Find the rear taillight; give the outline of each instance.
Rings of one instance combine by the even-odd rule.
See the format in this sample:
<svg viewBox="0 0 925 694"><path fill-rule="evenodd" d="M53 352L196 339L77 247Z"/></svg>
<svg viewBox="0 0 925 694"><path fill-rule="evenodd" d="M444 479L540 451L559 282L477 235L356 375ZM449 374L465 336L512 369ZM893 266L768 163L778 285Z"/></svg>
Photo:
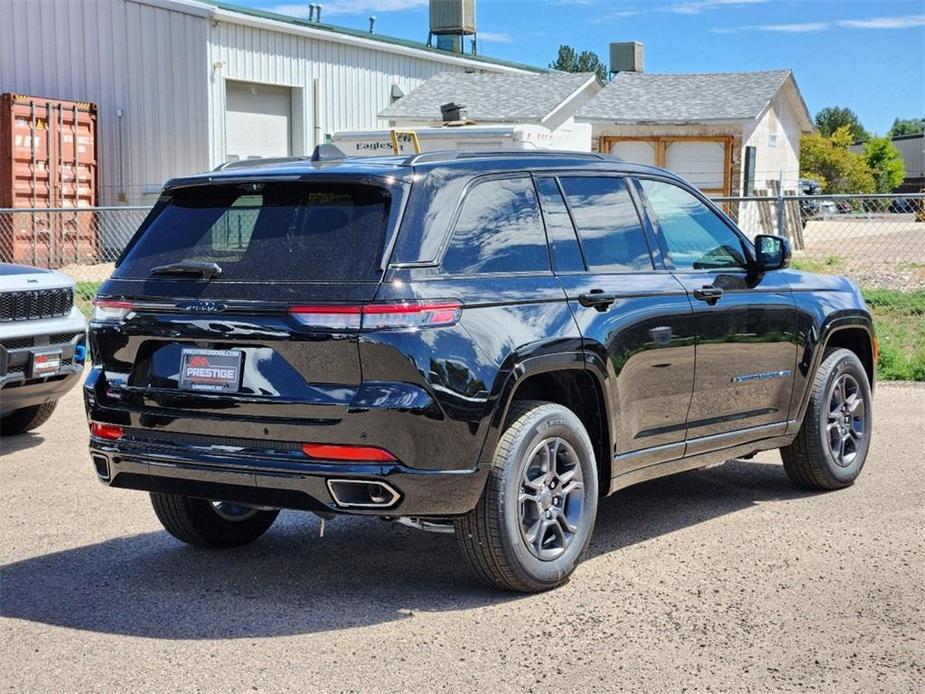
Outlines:
<svg viewBox="0 0 925 694"><path fill-rule="evenodd" d="M91 422L91 434L95 437L102 439L114 441L120 439L123 435L124 431L123 427L119 425L97 422Z"/></svg>
<svg viewBox="0 0 925 694"><path fill-rule="evenodd" d="M309 457L322 460L337 461L380 462L391 462L396 460L395 456L385 449L371 446L306 443L302 445L303 453Z"/></svg>
<svg viewBox="0 0 925 694"><path fill-rule="evenodd" d="M311 327L338 330L378 330L412 328L427 328L454 325L460 318L462 306L458 301L439 301L437 302L396 302L359 305L298 305L289 307L289 312L296 320Z"/></svg>
<svg viewBox="0 0 925 694"><path fill-rule="evenodd" d="M98 299L93 302L93 311L91 317L91 321L98 322L117 322L123 320L133 309L133 303L128 301L102 299Z"/></svg>

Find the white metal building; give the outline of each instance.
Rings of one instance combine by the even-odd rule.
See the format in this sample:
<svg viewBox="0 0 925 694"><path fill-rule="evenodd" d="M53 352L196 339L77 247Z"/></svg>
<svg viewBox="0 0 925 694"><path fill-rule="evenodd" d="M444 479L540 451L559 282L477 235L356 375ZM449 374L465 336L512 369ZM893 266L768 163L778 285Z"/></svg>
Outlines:
<svg viewBox="0 0 925 694"><path fill-rule="evenodd" d="M397 94L408 93L434 74L449 72L530 72L537 68L431 48L427 45L207 0L3 0L0 10L0 91L94 102L99 106L101 204L150 203L166 178L206 170L230 159L307 154L331 132L388 127L379 116Z"/></svg>

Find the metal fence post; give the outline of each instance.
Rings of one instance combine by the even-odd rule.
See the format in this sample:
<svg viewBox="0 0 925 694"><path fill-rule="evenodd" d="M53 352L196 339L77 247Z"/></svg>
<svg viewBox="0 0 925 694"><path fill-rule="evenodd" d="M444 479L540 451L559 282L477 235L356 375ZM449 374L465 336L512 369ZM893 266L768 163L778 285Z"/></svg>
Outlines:
<svg viewBox="0 0 925 694"><path fill-rule="evenodd" d="M776 218L777 234L781 236L786 236L785 221L785 205L783 179L783 174L781 173L777 191L776 212Z"/></svg>

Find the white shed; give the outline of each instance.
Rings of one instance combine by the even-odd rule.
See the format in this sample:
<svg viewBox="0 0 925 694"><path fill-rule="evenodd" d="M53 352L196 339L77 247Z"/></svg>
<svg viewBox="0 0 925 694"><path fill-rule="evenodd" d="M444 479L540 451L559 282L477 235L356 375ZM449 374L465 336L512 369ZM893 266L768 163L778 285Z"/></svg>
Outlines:
<svg viewBox="0 0 925 694"><path fill-rule="evenodd" d="M671 169L712 195L748 195L782 181L785 190L797 190L799 177L799 151L801 134L813 131L813 122L790 69L761 72L662 75L622 71L577 113L576 120L592 124L594 148L634 162L658 165Z"/></svg>
<svg viewBox="0 0 925 694"><path fill-rule="evenodd" d="M103 204L151 202L166 178L206 170L231 159L305 154L334 131L383 128L388 122L377 115L392 102L393 92L408 93L436 73L457 72L521 73L538 70L529 66L444 51L423 44L210 0L3 0L0 28L0 91L93 102L99 106L100 198Z"/></svg>

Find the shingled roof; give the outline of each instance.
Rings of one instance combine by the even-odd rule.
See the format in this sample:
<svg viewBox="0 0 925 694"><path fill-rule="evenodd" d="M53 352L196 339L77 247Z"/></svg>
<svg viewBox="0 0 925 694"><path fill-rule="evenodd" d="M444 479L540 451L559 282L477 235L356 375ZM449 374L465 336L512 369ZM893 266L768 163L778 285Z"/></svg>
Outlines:
<svg viewBox="0 0 925 694"><path fill-rule="evenodd" d="M379 113L380 118L392 120L438 121L441 117L440 105L455 102L465 106L470 119L480 122L544 122L564 104L588 90L587 98L599 90L599 83L594 73L572 73L554 72L535 74L447 73L432 76L411 92Z"/></svg>
<svg viewBox="0 0 925 694"><path fill-rule="evenodd" d="M652 74L629 72L618 73L601 92L582 107L576 115L579 120L642 124L706 123L724 121L745 121L757 118L776 94L789 81L793 87L799 117L805 130L812 130L811 118L789 69L759 72L692 74Z"/></svg>

